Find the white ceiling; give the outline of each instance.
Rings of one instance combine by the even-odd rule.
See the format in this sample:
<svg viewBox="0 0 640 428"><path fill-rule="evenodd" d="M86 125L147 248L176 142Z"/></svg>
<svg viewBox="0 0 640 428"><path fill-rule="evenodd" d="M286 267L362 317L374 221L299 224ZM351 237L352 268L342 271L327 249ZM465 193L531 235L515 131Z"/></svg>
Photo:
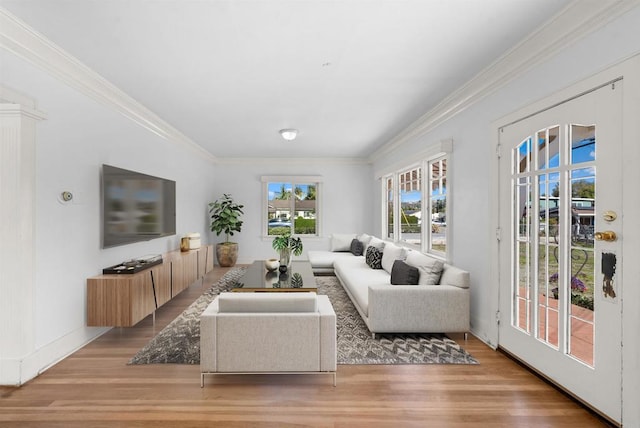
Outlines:
<svg viewBox="0 0 640 428"><path fill-rule="evenodd" d="M367 157L565 7L571 0L334 0L280 0L258 1L231 0L0 0L1 5L111 82L217 157ZM301 131L295 142L286 142L277 134L280 128L297 128Z"/></svg>

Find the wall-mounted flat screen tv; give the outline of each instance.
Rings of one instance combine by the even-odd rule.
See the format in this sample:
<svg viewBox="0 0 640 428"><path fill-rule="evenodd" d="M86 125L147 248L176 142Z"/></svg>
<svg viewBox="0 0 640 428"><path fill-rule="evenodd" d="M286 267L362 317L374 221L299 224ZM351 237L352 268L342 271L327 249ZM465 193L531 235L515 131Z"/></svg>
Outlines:
<svg viewBox="0 0 640 428"><path fill-rule="evenodd" d="M176 190L175 181L165 179L107 165L102 165L102 243L104 248L128 244L136 242L149 240L165 236L176 235Z"/></svg>

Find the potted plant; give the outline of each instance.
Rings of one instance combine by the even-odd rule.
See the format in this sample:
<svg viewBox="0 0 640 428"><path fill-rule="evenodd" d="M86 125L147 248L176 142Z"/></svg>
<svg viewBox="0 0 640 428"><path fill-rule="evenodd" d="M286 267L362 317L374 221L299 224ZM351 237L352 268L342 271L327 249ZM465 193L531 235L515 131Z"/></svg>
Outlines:
<svg viewBox="0 0 640 428"><path fill-rule="evenodd" d="M292 237L289 232L275 237L272 243L272 247L280 253L280 267L285 270L289 268L291 260L291 254L298 256L302 254L303 250L303 245L300 237Z"/></svg>
<svg viewBox="0 0 640 428"><path fill-rule="evenodd" d="M229 242L229 237L233 236L234 232L240 232L243 222L240 218L243 213L242 209L244 206L235 202L230 194L223 194L223 197L209 204L211 216L211 231L215 232L218 236L224 232L226 236L225 242L216 244L216 254L219 265L223 267L234 266L237 260L238 244L234 242Z"/></svg>

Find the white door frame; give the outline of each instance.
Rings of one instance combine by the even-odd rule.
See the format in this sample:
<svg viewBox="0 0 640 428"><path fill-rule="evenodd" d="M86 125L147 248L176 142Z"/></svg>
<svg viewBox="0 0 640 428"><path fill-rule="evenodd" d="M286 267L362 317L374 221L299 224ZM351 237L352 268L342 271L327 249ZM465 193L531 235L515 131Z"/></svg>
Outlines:
<svg viewBox="0 0 640 428"><path fill-rule="evenodd" d="M499 129L503 126L534 114L620 77L624 77L622 125L622 155L624 160L622 193L623 205L623 215L630 220L626 222L622 246L625 259L636 262L625 263L622 272L621 284L630 284L625 289L621 304L623 308L622 333L623 348L621 357L623 374L622 421L625 426L640 426L640 408L637 404L640 400L640 339L638 333L640 326L640 263L636 263L640 256L640 151L640 55L636 55L595 75L522 108L491 123L490 190L489 200L490 212L490 246L491 254L490 279L490 314L499 314L499 269L500 265L498 241L496 236L499 226L498 198L500 185L498 169L499 139ZM489 337L495 338L496 347L500 345L497 320L490 324ZM507 150L503 150L502 156L508 156ZM627 186L623 183L636 183Z"/></svg>

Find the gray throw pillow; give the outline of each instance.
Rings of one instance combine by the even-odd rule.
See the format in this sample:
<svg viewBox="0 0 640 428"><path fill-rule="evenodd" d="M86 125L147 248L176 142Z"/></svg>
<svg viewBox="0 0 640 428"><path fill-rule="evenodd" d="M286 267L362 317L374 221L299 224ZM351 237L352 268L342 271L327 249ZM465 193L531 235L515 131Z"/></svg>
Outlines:
<svg viewBox="0 0 640 428"><path fill-rule="evenodd" d="M350 248L351 253L355 256L359 256L363 255L364 246L362 242L357 239L353 239L351 243Z"/></svg>
<svg viewBox="0 0 640 428"><path fill-rule="evenodd" d="M382 269L382 260L383 254L382 250L372 246L368 246L365 258L366 263L370 268L375 269Z"/></svg>
<svg viewBox="0 0 640 428"><path fill-rule="evenodd" d="M432 259L426 264L419 266L418 267L420 277L419 280L419 285L435 285L439 284L441 275L444 268L444 262L438 260Z"/></svg>
<svg viewBox="0 0 640 428"><path fill-rule="evenodd" d="M395 260L391 272L391 276L390 280L392 285L417 285L419 280L420 274L418 269L405 263L404 261L400 260Z"/></svg>

